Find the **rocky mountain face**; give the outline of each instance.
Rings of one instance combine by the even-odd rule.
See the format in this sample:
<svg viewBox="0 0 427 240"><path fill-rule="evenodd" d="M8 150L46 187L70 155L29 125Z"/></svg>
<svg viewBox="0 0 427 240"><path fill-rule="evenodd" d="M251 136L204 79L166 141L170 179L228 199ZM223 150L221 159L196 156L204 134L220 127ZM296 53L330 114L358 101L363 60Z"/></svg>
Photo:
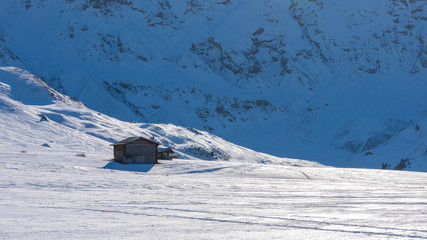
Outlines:
<svg viewBox="0 0 427 240"><path fill-rule="evenodd" d="M427 91L426 2L422 0L334 1L317 0L287 1L265 0L203 0L199 1L163 0L142 1L120 0L67 0L55 1L33 0L5 0L0 9L0 63L4 66L17 66L33 72L58 91L76 98L90 107L123 120L173 124L207 130L235 143L280 156L307 159L338 166L352 166L380 168L385 163L396 166L403 161L411 162L413 167L427 163Z"/></svg>

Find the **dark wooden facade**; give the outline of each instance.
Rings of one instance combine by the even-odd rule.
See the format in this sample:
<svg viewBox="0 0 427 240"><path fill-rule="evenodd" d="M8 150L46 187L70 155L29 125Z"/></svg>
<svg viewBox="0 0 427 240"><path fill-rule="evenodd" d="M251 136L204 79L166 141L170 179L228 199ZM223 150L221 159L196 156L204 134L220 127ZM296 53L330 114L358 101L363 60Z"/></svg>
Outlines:
<svg viewBox="0 0 427 240"><path fill-rule="evenodd" d="M165 160L172 160L174 158L178 158L178 155L170 148L159 148L158 151L157 155L158 159Z"/></svg>
<svg viewBox="0 0 427 240"><path fill-rule="evenodd" d="M160 144L152 140L142 137L132 137L113 144L114 148L114 160L120 163L127 164L154 164L158 163L158 157L157 159L158 154L157 149Z"/></svg>

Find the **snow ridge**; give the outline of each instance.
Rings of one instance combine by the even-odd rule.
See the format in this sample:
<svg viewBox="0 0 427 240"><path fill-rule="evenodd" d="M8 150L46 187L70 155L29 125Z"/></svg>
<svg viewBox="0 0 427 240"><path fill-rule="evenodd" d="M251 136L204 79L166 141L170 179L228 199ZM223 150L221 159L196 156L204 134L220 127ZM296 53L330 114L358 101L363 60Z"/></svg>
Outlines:
<svg viewBox="0 0 427 240"><path fill-rule="evenodd" d="M0 72L0 107L3 149L12 149L26 152L39 151L44 148L47 152L73 152L77 154L86 152L102 154L107 159L112 159L112 148L109 144L131 136L144 136L150 138L154 137L165 146L173 148L180 154L181 158L194 159L277 164L291 166L321 166L320 164L299 160L279 158L235 145L207 132L194 129L181 127L170 124L156 124L128 122L121 121L87 108L83 104L53 90L44 82L27 71L14 67L1 67Z"/></svg>

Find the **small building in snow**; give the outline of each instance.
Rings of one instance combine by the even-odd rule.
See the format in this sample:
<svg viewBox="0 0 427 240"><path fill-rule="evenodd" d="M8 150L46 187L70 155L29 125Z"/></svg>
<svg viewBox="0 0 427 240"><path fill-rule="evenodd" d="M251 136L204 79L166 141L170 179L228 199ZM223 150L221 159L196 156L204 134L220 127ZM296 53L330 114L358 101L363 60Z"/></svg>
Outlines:
<svg viewBox="0 0 427 240"><path fill-rule="evenodd" d="M160 147L159 146L157 155L158 159L165 160L172 160L174 158L178 158L178 154L177 154L170 148Z"/></svg>
<svg viewBox="0 0 427 240"><path fill-rule="evenodd" d="M154 140L143 137L131 137L112 144L114 148L114 160L120 163L127 164L154 164L158 163L158 146L162 145Z"/></svg>

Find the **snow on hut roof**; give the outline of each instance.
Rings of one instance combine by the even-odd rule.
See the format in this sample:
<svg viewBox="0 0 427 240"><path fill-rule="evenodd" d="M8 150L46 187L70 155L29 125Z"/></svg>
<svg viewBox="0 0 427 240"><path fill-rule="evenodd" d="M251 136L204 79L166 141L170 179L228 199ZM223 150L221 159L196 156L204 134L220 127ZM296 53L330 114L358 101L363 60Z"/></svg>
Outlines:
<svg viewBox="0 0 427 240"><path fill-rule="evenodd" d="M158 142L154 139L155 138L151 139L144 137L140 136L138 137L132 137L119 141L115 143L111 144L111 146L122 145L123 145L134 142L139 140L143 140L159 145L161 145L162 144Z"/></svg>

